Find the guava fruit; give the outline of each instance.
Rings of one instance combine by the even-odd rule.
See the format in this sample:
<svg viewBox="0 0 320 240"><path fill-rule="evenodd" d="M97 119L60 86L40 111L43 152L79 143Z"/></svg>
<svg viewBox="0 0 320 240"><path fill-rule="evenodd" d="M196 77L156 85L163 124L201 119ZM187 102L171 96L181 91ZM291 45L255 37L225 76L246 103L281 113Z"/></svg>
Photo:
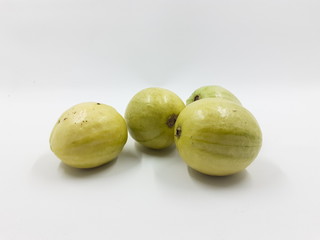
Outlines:
<svg viewBox="0 0 320 240"><path fill-rule="evenodd" d="M189 104L195 101L206 98L219 98L223 99L228 100L241 105L241 103L237 97L232 93L226 89L222 87L212 85L214 86L204 86L199 88L195 90L187 100L186 103Z"/></svg>
<svg viewBox="0 0 320 240"><path fill-rule="evenodd" d="M185 106L184 102L174 93L167 89L152 87L154 88L147 88L142 90L133 96L126 108L125 117L130 135L134 139L139 143L146 147L154 149L163 149L170 146L174 143L174 124L180 112Z"/></svg>
<svg viewBox="0 0 320 240"><path fill-rule="evenodd" d="M246 109L238 104L218 98L206 98L187 105L184 110L180 113L175 125L175 143L180 156L187 164L191 168L205 174L209 175L222 176L234 174L246 168L257 156L260 150L262 143L262 134L258 123L252 114Z"/></svg>
<svg viewBox="0 0 320 240"><path fill-rule="evenodd" d="M124 119L113 107L103 104L91 102L86 102L73 106L62 114L52 130L50 138L50 147L53 152L61 161L70 166L78 168L93 168L104 164L116 158L123 148L127 140L127 127Z"/></svg>

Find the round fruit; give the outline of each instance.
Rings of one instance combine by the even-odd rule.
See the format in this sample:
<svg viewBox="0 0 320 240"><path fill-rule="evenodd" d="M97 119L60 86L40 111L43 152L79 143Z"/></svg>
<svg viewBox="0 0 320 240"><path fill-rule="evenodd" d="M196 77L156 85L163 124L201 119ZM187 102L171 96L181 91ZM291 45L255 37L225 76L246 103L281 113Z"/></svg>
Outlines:
<svg viewBox="0 0 320 240"><path fill-rule="evenodd" d="M191 96L186 100L187 104L189 104L195 101L206 98L219 98L223 99L228 100L241 105L241 103L237 98L236 96L231 93L231 92L224 88L219 86L203 86L205 87L201 87L194 91Z"/></svg>
<svg viewBox="0 0 320 240"><path fill-rule="evenodd" d="M262 134L259 126L253 115L243 107L238 104L220 99L214 98L209 98L200 100L188 105L180 114L176 122L175 129L175 142L179 153L183 160L192 168L202 173L209 175L223 176L236 173L244 169L255 159L259 152L262 144Z"/></svg>
<svg viewBox="0 0 320 240"><path fill-rule="evenodd" d="M86 103L82 103L74 106L62 114L52 131L50 138L50 148L61 161L70 166L78 168L93 168L104 164L116 158L123 148L127 140L127 130L126 123L122 116L112 107L104 104L90 102Z"/></svg>
<svg viewBox="0 0 320 240"><path fill-rule="evenodd" d="M182 100L174 93L166 89L160 88L148 88L139 92L132 98L127 107L125 114L125 119L126 119L130 135L139 143L147 147L155 149L162 149L174 144L174 124L180 112L185 106Z"/></svg>

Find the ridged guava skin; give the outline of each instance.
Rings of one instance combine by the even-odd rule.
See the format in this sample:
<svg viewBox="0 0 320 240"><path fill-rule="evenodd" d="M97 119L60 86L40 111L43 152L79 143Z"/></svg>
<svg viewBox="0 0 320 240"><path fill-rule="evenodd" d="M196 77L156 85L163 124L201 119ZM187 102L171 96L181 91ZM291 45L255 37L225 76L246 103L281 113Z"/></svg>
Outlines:
<svg viewBox="0 0 320 240"><path fill-rule="evenodd" d="M50 145L51 149L58 158L67 165L78 168L93 168L104 164L116 158L123 148L127 140L127 127L124 119L113 107L103 104L91 102L86 103L81 103L72 107L61 115L61 116L53 128L50 138Z"/></svg>
<svg viewBox="0 0 320 240"><path fill-rule="evenodd" d="M241 105L241 103L237 97L232 93L226 89L222 87L212 85L214 86L205 86L201 87L194 91L188 99L187 99L186 103L189 104L195 101L206 98L219 98L231 101L240 105Z"/></svg>
<svg viewBox="0 0 320 240"><path fill-rule="evenodd" d="M180 114L176 122L175 129L175 143L181 158L186 162L188 166L202 173L209 175L222 176L234 174L246 168L257 156L260 150L262 143L262 134L258 123L252 114L243 107L238 104L220 99L214 98L206 98L187 105L185 109Z"/></svg>
<svg viewBox="0 0 320 240"><path fill-rule="evenodd" d="M173 144L174 142L174 124L178 115L185 106L184 102L174 93L166 89L160 88L147 88L137 93L130 101L126 109L125 117L130 135L138 142L146 147L154 149L163 149Z"/></svg>

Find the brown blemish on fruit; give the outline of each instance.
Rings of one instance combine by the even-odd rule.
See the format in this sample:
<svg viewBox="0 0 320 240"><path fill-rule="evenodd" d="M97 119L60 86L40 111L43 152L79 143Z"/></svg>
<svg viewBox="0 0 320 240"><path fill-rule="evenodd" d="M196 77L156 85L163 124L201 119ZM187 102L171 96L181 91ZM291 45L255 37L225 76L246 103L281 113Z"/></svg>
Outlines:
<svg viewBox="0 0 320 240"><path fill-rule="evenodd" d="M101 103L97 103L97 105L101 105Z"/></svg>
<svg viewBox="0 0 320 240"><path fill-rule="evenodd" d="M65 118L63 119L64 121L68 119L69 118Z"/></svg>
<svg viewBox="0 0 320 240"><path fill-rule="evenodd" d="M194 97L194 101L196 101L200 99L200 97L201 96L197 95Z"/></svg>
<svg viewBox="0 0 320 240"><path fill-rule="evenodd" d="M176 128L176 131L175 136L179 138L181 136L182 130L180 126Z"/></svg>
<svg viewBox="0 0 320 240"><path fill-rule="evenodd" d="M166 125L167 124L168 127L171 128L175 125L176 120L178 116L179 115L173 114L168 118Z"/></svg>

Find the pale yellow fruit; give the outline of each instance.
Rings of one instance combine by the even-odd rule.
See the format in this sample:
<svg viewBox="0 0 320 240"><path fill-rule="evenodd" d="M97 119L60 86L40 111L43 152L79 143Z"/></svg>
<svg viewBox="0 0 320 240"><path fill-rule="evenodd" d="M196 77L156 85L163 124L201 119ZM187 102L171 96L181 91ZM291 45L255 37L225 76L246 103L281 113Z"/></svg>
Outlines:
<svg viewBox="0 0 320 240"><path fill-rule="evenodd" d="M154 149L162 149L174 144L174 124L180 112L185 106L182 100L174 93L166 89L160 88L147 88L137 93L130 101L126 109L125 116L130 134L136 141L145 146Z"/></svg>
<svg viewBox="0 0 320 240"><path fill-rule="evenodd" d="M52 131L50 138L50 148L61 161L70 166L78 168L93 168L104 164L116 158L123 148L127 140L127 127L124 119L113 107L103 104L91 102L86 103L81 103L74 106L62 114Z"/></svg>
<svg viewBox="0 0 320 240"><path fill-rule="evenodd" d="M235 103L221 99L213 98L206 98L187 105L185 109L180 114L176 122L175 131L175 142L179 153L183 160L192 168L204 174L222 176L236 173L246 168L257 156L260 150L262 142L262 134L258 123L252 114L243 107Z"/></svg>

